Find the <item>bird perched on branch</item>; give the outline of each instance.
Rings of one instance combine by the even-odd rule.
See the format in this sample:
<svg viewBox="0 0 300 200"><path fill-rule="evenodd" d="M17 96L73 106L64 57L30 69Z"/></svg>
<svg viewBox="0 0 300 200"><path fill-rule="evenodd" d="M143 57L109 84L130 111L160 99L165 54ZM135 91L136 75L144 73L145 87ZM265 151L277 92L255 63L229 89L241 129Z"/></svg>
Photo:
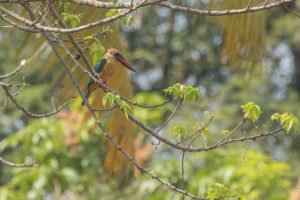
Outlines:
<svg viewBox="0 0 300 200"><path fill-rule="evenodd" d="M104 84L105 84L112 75L117 68L117 62L119 62L125 67L130 70L135 71L133 68L127 61L120 53L117 49L113 48L111 48L106 51L102 59L97 62L94 68L94 69L99 75ZM95 82L92 78L89 78L88 84L87 87L87 91L85 97L88 99L92 92L99 87L99 83ZM83 100L82 105L85 105L85 102Z"/></svg>

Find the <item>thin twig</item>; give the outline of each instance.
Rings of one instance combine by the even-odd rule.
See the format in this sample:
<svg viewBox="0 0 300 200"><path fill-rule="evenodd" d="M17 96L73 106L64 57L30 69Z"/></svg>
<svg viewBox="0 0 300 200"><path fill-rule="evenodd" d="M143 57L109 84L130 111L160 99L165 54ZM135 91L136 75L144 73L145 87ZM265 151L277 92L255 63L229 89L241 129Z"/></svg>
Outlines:
<svg viewBox="0 0 300 200"><path fill-rule="evenodd" d="M174 110L170 115L166 121L156 130L157 135L159 132L163 127L167 125L167 124L172 118L182 103L183 101L183 99L181 99L177 105Z"/></svg>
<svg viewBox="0 0 300 200"><path fill-rule="evenodd" d="M249 1L246 7L248 11L248 9L249 9L252 2L252 0L249 0Z"/></svg>
<svg viewBox="0 0 300 200"><path fill-rule="evenodd" d="M264 8L266 6L269 1L270 0L265 0L265 2L263 4Z"/></svg>
<svg viewBox="0 0 300 200"><path fill-rule="evenodd" d="M168 8L172 10L194 14L203 15L216 16L231 15L242 14L251 12L255 12L263 10L281 6L282 5L291 2L295 1L293 0L280 0L280 1L266 5L264 5L248 8L228 10L219 11L207 10L201 10L193 8L175 5L169 2L163 2L156 4L159 6Z"/></svg>
<svg viewBox="0 0 300 200"><path fill-rule="evenodd" d="M15 28L15 26L11 26L7 25L8 26L0 26L0 28Z"/></svg>
<svg viewBox="0 0 300 200"><path fill-rule="evenodd" d="M19 164L13 163L4 159L2 158L4 157L0 157L0 161L1 163L10 167L25 168L29 168L38 166L38 165L31 163L27 163Z"/></svg>
<svg viewBox="0 0 300 200"><path fill-rule="evenodd" d="M7 103L7 95L6 97L5 95L3 104L0 109L1 110L2 110L6 107Z"/></svg>
<svg viewBox="0 0 300 200"><path fill-rule="evenodd" d="M49 8L50 3L49 1L46 5L46 6L42 13L33 21L33 25L35 25L37 23L43 18L47 15Z"/></svg>
<svg viewBox="0 0 300 200"><path fill-rule="evenodd" d="M4 20L6 22L10 24L14 27L20 30L28 32L39 33L42 31L38 30L37 30L31 27L28 27L19 25L5 17L5 16L0 14L0 18Z"/></svg>
<svg viewBox="0 0 300 200"><path fill-rule="evenodd" d="M283 7L290 12L299 18L300 18L300 15L293 10L284 5L281 6Z"/></svg>
<svg viewBox="0 0 300 200"><path fill-rule="evenodd" d="M40 25L38 24L34 24L33 21L31 21L9 10L0 5L0 11L25 24L29 26L33 26L34 27L38 30L53 32L60 33L69 33L81 31L87 29L101 25L108 23L109 23L118 19L125 16L135 10L139 8L144 3L139 3L141 4L135 4L132 9L128 9L128 10L121 13L117 15L100 20L87 24L79 26L75 28L59 28L47 26ZM142 2L147 1L145 0Z"/></svg>
<svg viewBox="0 0 300 200"><path fill-rule="evenodd" d="M207 148L207 143L206 138L202 130L201 133L204 143L204 147Z"/></svg>
<svg viewBox="0 0 300 200"><path fill-rule="evenodd" d="M182 181L181 179L182 183L182 190L185 190L184 185L184 161L185 151L182 151L182 157L181 168L182 168L181 172L182 176ZM186 199L185 198L185 194L182 194L182 200Z"/></svg>
<svg viewBox="0 0 300 200"><path fill-rule="evenodd" d="M232 131L224 138L215 144L206 148L196 148L186 147L175 143L165 138L164 138L158 134L139 120L134 117L131 113L128 113L128 118L132 120L136 124L144 130L149 133L154 137L160 141L174 148L182 151L193 152L209 151L210 150L215 149L228 143L233 143L228 141L229 137L240 129L244 123L243 121L235 127L233 131ZM276 132L277 133L281 131L282 130L280 127L280 129L267 133L266 134L267 136L270 133ZM263 137L265 134L262 134ZM247 137L246 140L248 140Z"/></svg>
<svg viewBox="0 0 300 200"><path fill-rule="evenodd" d="M13 85L5 83L1 81L0 82L0 86L7 87L12 87Z"/></svg>
<svg viewBox="0 0 300 200"><path fill-rule="evenodd" d="M94 111L107 111L112 110L118 107L116 105L108 108L97 108L99 109L93 108Z"/></svg>
<svg viewBox="0 0 300 200"><path fill-rule="evenodd" d="M9 78L10 77L14 75L19 71L26 65L26 61L22 60L20 65L13 71L5 75L0 75L0 80L3 79Z"/></svg>
<svg viewBox="0 0 300 200"><path fill-rule="evenodd" d="M4 86L2 86L2 87L6 94L10 99L16 106L16 107L22 111L27 115L33 118L39 118L48 117L55 114L59 112L68 104L72 101L74 101L74 99L72 99L68 101L61 105L58 109L48 113L40 114L35 114L27 110L19 104L14 96L10 93L8 88Z"/></svg>
<svg viewBox="0 0 300 200"><path fill-rule="evenodd" d="M212 115L209 119L205 124L205 125L201 127L201 128L191 135L185 138L180 142L178 142L178 144L182 143L188 140L198 134L202 132L200 131L203 131L207 126L208 128L209 123L210 124L214 117L214 115ZM192 139L195 140L195 139L196 138Z"/></svg>

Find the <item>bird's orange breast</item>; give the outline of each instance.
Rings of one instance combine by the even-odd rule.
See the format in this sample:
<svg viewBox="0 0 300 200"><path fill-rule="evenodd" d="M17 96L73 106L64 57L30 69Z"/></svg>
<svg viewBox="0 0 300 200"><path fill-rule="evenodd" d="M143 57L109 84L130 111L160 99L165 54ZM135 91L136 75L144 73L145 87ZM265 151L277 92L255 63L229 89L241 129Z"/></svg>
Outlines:
<svg viewBox="0 0 300 200"><path fill-rule="evenodd" d="M105 84L113 74L114 72L116 63L114 62L107 62L103 69L102 70L99 75L100 75L100 77Z"/></svg>

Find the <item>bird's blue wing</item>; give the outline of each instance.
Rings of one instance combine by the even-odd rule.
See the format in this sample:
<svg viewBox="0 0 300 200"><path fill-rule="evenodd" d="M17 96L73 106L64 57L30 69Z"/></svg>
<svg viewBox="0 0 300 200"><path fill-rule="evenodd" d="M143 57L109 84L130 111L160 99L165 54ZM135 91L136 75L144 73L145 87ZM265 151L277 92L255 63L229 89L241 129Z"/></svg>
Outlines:
<svg viewBox="0 0 300 200"><path fill-rule="evenodd" d="M99 74L102 70L104 67L106 63L106 59L104 58L103 58L97 62L94 68L95 71ZM92 78L89 78L88 83L88 89L91 84L92 84L93 80Z"/></svg>

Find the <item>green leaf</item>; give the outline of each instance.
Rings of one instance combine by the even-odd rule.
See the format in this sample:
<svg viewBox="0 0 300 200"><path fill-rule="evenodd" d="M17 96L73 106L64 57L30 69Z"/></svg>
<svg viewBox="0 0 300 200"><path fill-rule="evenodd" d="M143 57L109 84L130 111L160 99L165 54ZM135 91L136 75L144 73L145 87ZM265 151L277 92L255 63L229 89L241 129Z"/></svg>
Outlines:
<svg viewBox="0 0 300 200"><path fill-rule="evenodd" d="M107 100L112 107L114 104L114 100L116 95L113 95L115 94L108 92L110 93L106 93L106 94L102 99L102 103L104 107L106 106L107 102Z"/></svg>
<svg viewBox="0 0 300 200"><path fill-rule="evenodd" d="M293 126L293 120L290 119L286 121L286 125L285 125L287 133L289 133L290 130Z"/></svg>
<svg viewBox="0 0 300 200"><path fill-rule="evenodd" d="M75 28L77 24L76 21L77 20L72 19L71 22L71 27L74 28Z"/></svg>
<svg viewBox="0 0 300 200"><path fill-rule="evenodd" d="M101 54L101 52L96 50L93 55L93 65L96 65L97 62L102 59L103 54Z"/></svg>
<svg viewBox="0 0 300 200"><path fill-rule="evenodd" d="M93 62L94 66L99 60L101 60L105 51L105 48L103 46L96 43L93 43L91 50L91 52L93 55Z"/></svg>
<svg viewBox="0 0 300 200"><path fill-rule="evenodd" d="M261 110L259 106L254 104L253 102L248 102L247 104L240 106L242 109L244 113L244 117L248 119L251 118L253 122L253 123L259 118L261 114Z"/></svg>
<svg viewBox="0 0 300 200"><path fill-rule="evenodd" d="M90 39L95 39L95 37L93 36L87 36L83 39L85 40Z"/></svg>
<svg viewBox="0 0 300 200"><path fill-rule="evenodd" d="M73 17L77 23L80 23L80 19L77 15L73 15Z"/></svg>
<svg viewBox="0 0 300 200"><path fill-rule="evenodd" d="M131 16L129 16L127 20L127 25L130 26L131 25L133 21L133 17Z"/></svg>
<svg viewBox="0 0 300 200"><path fill-rule="evenodd" d="M119 14L122 13L122 9L111 9L106 13L106 17L111 17Z"/></svg>
<svg viewBox="0 0 300 200"><path fill-rule="evenodd" d="M128 114L131 109L131 107L126 101L122 100L120 102L120 107L124 112L127 119L128 119Z"/></svg>
<svg viewBox="0 0 300 200"><path fill-rule="evenodd" d="M72 28L76 27L79 22L80 24L80 19L77 15L73 14L70 14L66 12L64 12L61 14L63 17L63 21L66 23L70 23Z"/></svg>
<svg viewBox="0 0 300 200"><path fill-rule="evenodd" d="M272 121L277 120L279 119L280 115L279 113L274 113L271 117L271 119Z"/></svg>
<svg viewBox="0 0 300 200"><path fill-rule="evenodd" d="M292 120L293 120L294 127L294 131L297 132L298 128L299 122L297 118L297 117L294 116Z"/></svg>
<svg viewBox="0 0 300 200"><path fill-rule="evenodd" d="M226 135L231 132L228 130L223 130L222 133Z"/></svg>
<svg viewBox="0 0 300 200"><path fill-rule="evenodd" d="M209 128L204 128L203 131L202 131L205 137L206 139L209 133Z"/></svg>
<svg viewBox="0 0 300 200"><path fill-rule="evenodd" d="M180 126L176 126L173 128L173 132L176 137L177 141L178 141L180 142L182 138L186 137L187 133L187 129L184 127Z"/></svg>

